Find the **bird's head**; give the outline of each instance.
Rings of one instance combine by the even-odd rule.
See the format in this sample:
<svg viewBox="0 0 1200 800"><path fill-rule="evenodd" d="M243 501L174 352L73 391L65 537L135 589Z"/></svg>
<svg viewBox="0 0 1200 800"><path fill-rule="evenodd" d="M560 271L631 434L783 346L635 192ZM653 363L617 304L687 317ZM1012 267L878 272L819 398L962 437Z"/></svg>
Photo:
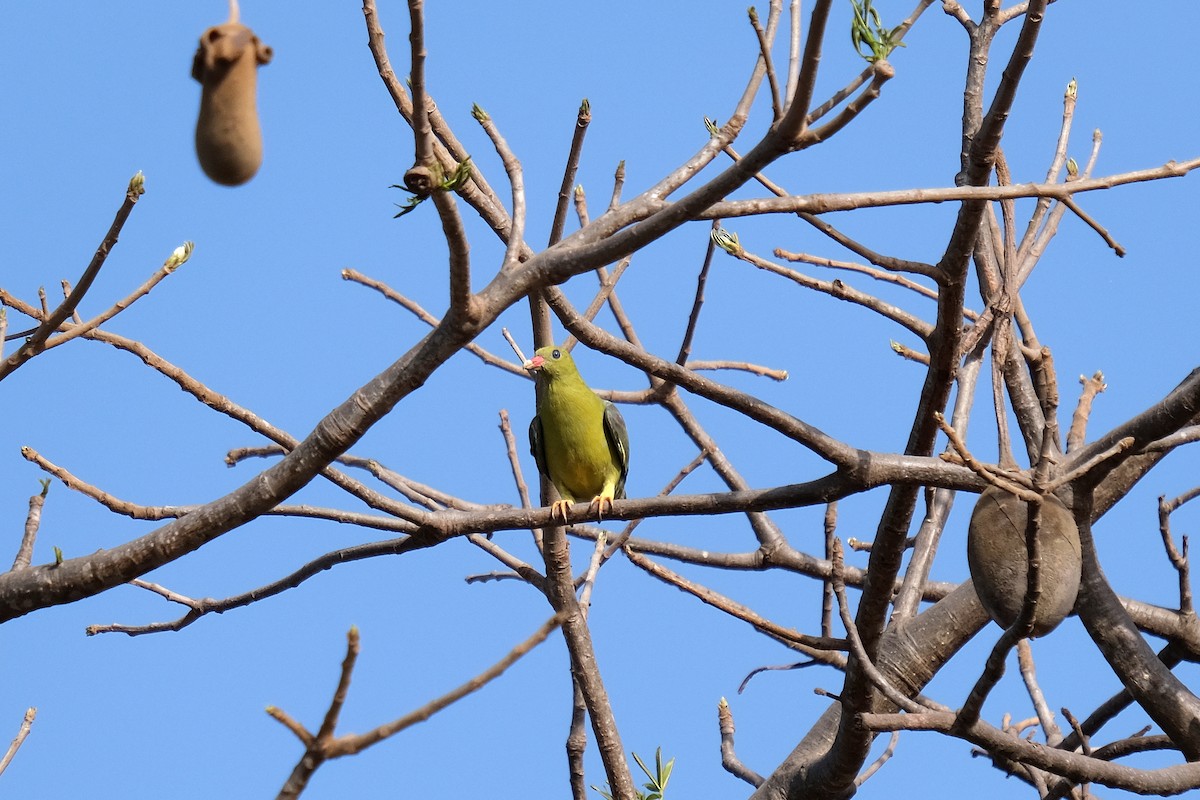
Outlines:
<svg viewBox="0 0 1200 800"><path fill-rule="evenodd" d="M576 370L573 360L568 351L556 346L548 346L537 349L532 358L523 363L523 368L537 376L551 381L556 377Z"/></svg>

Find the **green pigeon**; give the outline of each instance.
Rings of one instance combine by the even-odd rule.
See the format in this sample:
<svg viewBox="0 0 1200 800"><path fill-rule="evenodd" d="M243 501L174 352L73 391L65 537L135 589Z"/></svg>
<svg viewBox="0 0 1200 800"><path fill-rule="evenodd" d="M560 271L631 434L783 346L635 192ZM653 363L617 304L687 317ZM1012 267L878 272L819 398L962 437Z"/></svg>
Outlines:
<svg viewBox="0 0 1200 800"><path fill-rule="evenodd" d="M540 349L522 366L536 376L536 415L531 422L529 432L530 448L540 472L552 482L562 498L552 504L552 519L558 515L566 523L566 509L574 503L588 500L600 520L606 507L611 510L614 499L624 499L629 462L629 443L626 425L617 407L594 393L582 379L569 352L559 347L547 346Z"/></svg>

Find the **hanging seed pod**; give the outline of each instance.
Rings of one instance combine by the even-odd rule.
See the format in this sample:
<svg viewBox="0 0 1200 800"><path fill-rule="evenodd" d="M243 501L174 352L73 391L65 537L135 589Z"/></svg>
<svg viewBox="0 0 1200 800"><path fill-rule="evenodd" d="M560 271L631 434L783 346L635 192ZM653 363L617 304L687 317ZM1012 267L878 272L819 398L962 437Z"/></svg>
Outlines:
<svg viewBox="0 0 1200 800"><path fill-rule="evenodd" d="M232 19L227 23L209 28L202 36L192 65L192 76L202 84L201 105L195 133L196 152L201 166L207 176L217 183L233 186L245 183L256 173L262 162L262 139L256 106L256 69L271 60L273 50L261 42L251 29Z"/></svg>
<svg viewBox="0 0 1200 800"><path fill-rule="evenodd" d="M1027 587L1027 557L1026 534L1030 504L998 488L989 488L982 493L973 511L968 532L968 562L974 586L982 604L994 621L1006 630L1014 623L1021 611ZM1041 592L1035 611L1032 636L1041 636L1053 630L1073 609L1080 581L1081 567L1081 547L1077 528L1071 511L1053 495L1043 499L1038 539L1040 555L1039 585Z"/></svg>

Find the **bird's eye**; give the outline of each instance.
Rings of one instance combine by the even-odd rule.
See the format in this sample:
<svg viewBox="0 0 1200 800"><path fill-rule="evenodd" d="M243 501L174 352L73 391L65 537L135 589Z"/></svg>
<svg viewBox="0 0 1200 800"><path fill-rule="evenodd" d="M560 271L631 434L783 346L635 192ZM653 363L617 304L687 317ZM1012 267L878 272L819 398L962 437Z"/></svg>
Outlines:
<svg viewBox="0 0 1200 800"><path fill-rule="evenodd" d="M556 349L552 351L552 358L557 359L559 359L561 356L560 350Z"/></svg>

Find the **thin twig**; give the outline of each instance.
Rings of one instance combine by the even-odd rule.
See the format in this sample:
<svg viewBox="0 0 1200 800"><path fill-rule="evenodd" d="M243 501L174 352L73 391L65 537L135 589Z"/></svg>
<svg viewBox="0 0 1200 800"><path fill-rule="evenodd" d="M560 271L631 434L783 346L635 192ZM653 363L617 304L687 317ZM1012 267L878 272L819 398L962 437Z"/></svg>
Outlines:
<svg viewBox="0 0 1200 800"><path fill-rule="evenodd" d="M521 164L502 135L489 114L476 105L471 112L492 141L501 160L511 185L512 202L511 226L507 236L507 245L500 272L509 272L520 264L526 219L526 203L523 170Z"/></svg>
<svg viewBox="0 0 1200 800"><path fill-rule="evenodd" d="M773 114L773 118L776 122L782 117L783 113L781 98L771 54L772 41L768 37L767 33L761 26L756 9L752 5L748 10L749 21L757 38L761 57L769 84Z"/></svg>
<svg viewBox="0 0 1200 800"><path fill-rule="evenodd" d="M840 651L849 648L849 642L845 639L804 634L768 620L745 606L707 587L702 586L686 579L664 566L633 550L626 544L624 552L631 562L654 577L698 598L703 602L749 624L757 630L805 652L818 651Z"/></svg>
<svg viewBox="0 0 1200 800"><path fill-rule="evenodd" d="M1175 547L1170 527L1170 514L1184 503L1200 494L1200 486L1168 502L1164 495L1158 498L1158 515L1160 532L1168 558L1178 575L1179 591L1179 610L1181 614L1194 617L1192 590L1190 582L1190 562L1188 556L1188 538L1186 534L1182 536L1180 549Z"/></svg>
<svg viewBox="0 0 1200 800"><path fill-rule="evenodd" d="M511 429L507 409L501 409L499 413L500 419L500 429L506 445L506 450L519 496L523 507L528 508L532 507L529 496L528 487L524 479L517 453L516 442Z"/></svg>
<svg viewBox="0 0 1200 800"><path fill-rule="evenodd" d="M50 479L41 479L42 491L30 497L28 511L21 543L13 563L12 570L24 569L30 565L38 531L40 526L42 512L50 483Z"/></svg>
<svg viewBox="0 0 1200 800"><path fill-rule="evenodd" d="M789 48L788 77L785 88L785 96L789 104L794 95L800 67L801 43L802 25L801 0L791 0L789 7L789 17L790 25Z"/></svg>
<svg viewBox="0 0 1200 800"><path fill-rule="evenodd" d="M351 675L359 653L359 636L356 628L350 629L346 654L335 693L318 732L312 735L276 706L268 707L268 713L291 730L305 746L304 753L278 795L280 800L298 797L306 787L313 774L325 761L348 755L353 755L417 723L424 721L445 708L481 688L507 670L510 666L543 641L561 622L557 615L546 622L530 637L511 650L505 657L465 683L419 708L393 721L361 734L334 735L337 719L349 688Z"/></svg>
<svg viewBox="0 0 1200 800"><path fill-rule="evenodd" d="M506 327L502 328L502 334L521 362L522 365L528 362L528 361L515 339ZM523 366L522 371L524 371Z"/></svg>
<svg viewBox="0 0 1200 800"><path fill-rule="evenodd" d="M549 240L551 246L561 240L565 227L568 207L572 196L572 191L582 154L583 143L592 118L589 101L584 97L579 107L570 148L561 183Z"/></svg>
<svg viewBox="0 0 1200 800"><path fill-rule="evenodd" d="M1071 469L1061 473L1047 484L1047 490L1052 492L1063 486L1076 480L1102 463L1129 450L1137 442L1131 435L1116 441L1113 445L1098 453L1073 465Z"/></svg>
<svg viewBox="0 0 1200 800"><path fill-rule="evenodd" d="M815 0L809 18L809 29L801 59L800 67L793 95L788 99L786 115L780 127L798 137L805 129L819 69L825 29L832 4L831 0Z"/></svg>
<svg viewBox="0 0 1200 800"><path fill-rule="evenodd" d="M47 340L73 313L91 286L105 262L110 251L116 244L122 229L134 207L145 191L143 174L139 170L129 182L123 203L118 210L111 226L70 295L52 312L48 312L44 305L39 325L13 354L0 363L0 381L43 350Z"/></svg>
<svg viewBox="0 0 1200 800"><path fill-rule="evenodd" d="M1004 365L1009 361L1013 340L1011 315L1002 313L997 309L993 330L991 357L993 413L997 428L998 462L1002 469L1017 470L1017 463L1013 454L1008 418L1008 412L1004 400Z"/></svg>
<svg viewBox="0 0 1200 800"><path fill-rule="evenodd" d="M1055 747L1062 739L1062 733L1055 721L1053 714L1037 681L1036 670L1029 641L1023 638L1017 644L1019 670L1043 730L1047 744Z"/></svg>
<svg viewBox="0 0 1200 800"><path fill-rule="evenodd" d="M1003 471L979 461L972 455L959 434L945 419L939 411L934 417L942 431L947 437L957 456L961 459L962 463L990 484L1018 497L1027 502L1040 502L1040 495L1031 489L1031 483L1027 477L1019 473L1008 471ZM948 461L947 454L943 454L942 459Z"/></svg>
<svg viewBox="0 0 1200 800"><path fill-rule="evenodd" d="M203 599L194 601L196 606L177 621L139 626L113 625L91 625L85 630L88 635L112 632L126 633L130 636L178 630L191 624L202 616L212 613L221 613L267 599L295 587L333 567L386 555L402 555L435 545L441 540L435 537L404 536L397 538L357 545L331 551L308 562L291 573L266 585L220 600Z"/></svg>
<svg viewBox="0 0 1200 800"><path fill-rule="evenodd" d="M737 757L734 745L735 723L728 703L723 696L718 703L718 720L720 739L721 762L724 769L733 775L756 787L761 786L765 779L758 773L748 767Z"/></svg>
<svg viewBox="0 0 1200 800"><path fill-rule="evenodd" d="M413 108L411 126L414 133L414 165L427 168L433 161L433 138L429 120L425 70L426 52L424 44L424 29L423 0L408 0L410 23L410 32L409 36L411 60L409 80Z"/></svg>
<svg viewBox="0 0 1200 800"><path fill-rule="evenodd" d="M617 283L627 270L631 262L631 256L621 259L610 274L605 268L601 267L595 270L599 283L597 291L582 314L583 318L589 321L593 321L607 302L616 317L619 321L628 325L628 319L625 315L619 300L615 299L615 291ZM569 351L575 347L578 339L573 335L568 335L563 341L562 346Z"/></svg>
<svg viewBox="0 0 1200 800"><path fill-rule="evenodd" d="M1175 794L1200 787L1200 763L1179 764L1159 769L1141 769L1112 763L1080 754L1049 747L1037 742L1030 742L979 720L964 729L959 729L954 713L925 712L920 714L889 714L865 713L858 715L857 721L869 731L922 730L956 734L985 749L994 756L999 755L1014 763L1021 763L1064 776L1076 782L1093 782L1116 788L1128 790L1135 786L1141 794Z"/></svg>
<svg viewBox="0 0 1200 800"><path fill-rule="evenodd" d="M1000 202L1003 222L1002 248L1003 252L1002 262L1005 275L1013 275L1016 271L1015 201L1008 199ZM1005 155L1002 147L998 147L996 153L996 162L994 167L998 185L1011 185L1011 175ZM988 214L994 223L994 210L990 208Z"/></svg>
<svg viewBox="0 0 1200 800"><path fill-rule="evenodd" d="M797 213L800 218L814 227L833 240L879 267L892 271L900 271L923 275L935 280L939 279L938 270L933 265L886 256L871 249L847 236L816 214L802 211ZM790 192L774 183L761 174L754 175L757 181L779 198L787 198L793 196ZM727 146L723 151L735 162L741 161L742 157L733 147ZM717 222L721 218L713 216L713 221Z"/></svg>
<svg viewBox="0 0 1200 800"><path fill-rule="evenodd" d="M804 287L827 294L834 298L857 304L875 312L905 328L926 341L934 329L930 324L896 306L868 293L852 288L839 279L831 281L818 280L793 269L775 263L743 249L735 256L758 268L787 278Z"/></svg>
<svg viewBox="0 0 1200 800"><path fill-rule="evenodd" d="M469 534L467 540L499 561L509 569L509 573L493 573L484 576L478 575L469 575L464 578L466 583L485 582L492 579L517 578L525 581L544 594L546 590L544 577L531 565L505 550L496 543L483 534Z"/></svg>
<svg viewBox="0 0 1200 800"><path fill-rule="evenodd" d="M925 594L943 533L956 497L956 492L952 489L927 486L924 492L925 515L915 536L905 540L903 547L912 550L899 590L893 601L892 624L901 627L918 614L921 601ZM965 353L957 370L954 406L952 412L953 423L963 431L967 430L977 394L977 387L984 354L982 348Z"/></svg>
<svg viewBox="0 0 1200 800"><path fill-rule="evenodd" d="M889 344L893 352L902 358L927 366L929 366L930 362L928 354L914 350L892 339Z"/></svg>
<svg viewBox="0 0 1200 800"><path fill-rule="evenodd" d="M111 511L138 520L155 521L180 518L200 507L195 505L178 505L148 506L121 499L83 480L64 468L48 460L33 448L24 447L21 452L24 457L61 481L68 488L92 499ZM390 516L386 517L338 509L286 504L276 506L263 514L273 516L289 516L319 519L393 532L412 532L417 529L412 521ZM376 494L380 501L377 506L408 508ZM258 451L271 450L273 454L285 454L278 447L252 449ZM351 457L340 457L339 461L348 461ZM250 452L249 447L242 452Z"/></svg>
<svg viewBox="0 0 1200 800"><path fill-rule="evenodd" d="M1064 105L1059 134L1046 176L1045 182L1049 183L1058 181L1063 168L1067 161L1067 150L1075 112L1077 95L1075 83L1073 79L1064 93ZM1017 247L1016 282L1016 287L1020 287L1020 277L1026 273L1025 265L1038 236L1038 232L1052 204L1050 198L1039 198L1029 219L1026 231ZM1053 236L1062 213L1062 209L1055 209L1059 212L1051 216L1044 230L1049 236Z"/></svg>
<svg viewBox="0 0 1200 800"><path fill-rule="evenodd" d="M614 184L610 200L609 210L614 210L619 206L625 180L625 161L621 160L618 164L614 172Z"/></svg>
<svg viewBox="0 0 1200 800"><path fill-rule="evenodd" d="M803 661L780 665L765 665L754 668L741 681L737 689L738 694L743 694L751 679L760 674L769 671L790 671L808 668L814 666L830 666L844 671L845 665L845 658L839 663L828 663L814 657Z"/></svg>
<svg viewBox="0 0 1200 800"><path fill-rule="evenodd" d="M1191 425L1182 428L1171 434L1148 444L1142 448L1142 453L1150 453L1170 451L1184 444L1200 441L1200 425Z"/></svg>
<svg viewBox="0 0 1200 800"><path fill-rule="evenodd" d="M1087 425L1094 399L1100 393L1107 389L1102 372L1097 371L1090 378L1080 375L1079 380L1083 388L1073 415L1067 438L1067 453L1073 452L1085 443Z"/></svg>
<svg viewBox="0 0 1200 800"><path fill-rule="evenodd" d="M1102 237L1105 242L1114 252L1119 257L1124 257L1127 251L1109 234L1107 229L1102 226L1093 218L1084 211L1071 196L1065 196L1061 198L1061 202Z"/></svg>
<svg viewBox="0 0 1200 800"><path fill-rule="evenodd" d="M872 102L880 97L883 85L895 75L895 70L885 59L879 59L871 65L872 79L869 85L860 92L853 100L848 103L829 121L817 128L808 128L797 140L797 147L811 147L830 138L853 122Z"/></svg>
<svg viewBox="0 0 1200 800"><path fill-rule="evenodd" d="M607 542L607 533L602 531L595 541L595 546L586 571L579 582L581 587L579 595L580 607L586 616L590 608L590 600L597 573L602 564Z"/></svg>
<svg viewBox="0 0 1200 800"><path fill-rule="evenodd" d="M516 441L511 429L507 410L501 409L500 414L500 429L506 445L506 450L515 483L521 503L521 508L532 508L528 485L524 478L517 451ZM539 549L541 549L541 529L534 529L533 534Z"/></svg>
<svg viewBox="0 0 1200 800"><path fill-rule="evenodd" d="M779 382L786 381L789 376L788 371L764 366L747 362L722 360L691 360L683 364L684 368L695 371L736 370L744 371L756 375L769 378Z"/></svg>
<svg viewBox="0 0 1200 800"><path fill-rule="evenodd" d="M338 683L330 703L315 737L318 741L331 738L334 734L341 711L347 697L352 673L361 649L359 632L357 626L352 626L349 630L347 636L347 651L342 666Z"/></svg>
<svg viewBox="0 0 1200 800"><path fill-rule="evenodd" d="M353 269L346 268L341 271L341 277L345 280L357 283L377 291L385 297L409 311L432 328L436 328L442 321L410 298L397 292L382 282L367 276ZM464 349L480 358L484 363L501 368L515 375L528 378L528 374L520 366L497 356L473 342L466 345Z"/></svg>
<svg viewBox="0 0 1200 800"><path fill-rule="evenodd" d="M867 275L876 280L901 286L931 300L936 300L937 292L893 271L876 268L852 262L838 260L806 253L791 252L780 248L775 248L774 255L789 261L806 263L827 268L858 272ZM964 318L975 322L979 317L978 313L970 309L964 309Z"/></svg>
<svg viewBox="0 0 1200 800"><path fill-rule="evenodd" d="M37 713L36 707L29 707L24 714L23 720L16 735L2 758L0 758L0 775L5 771L15 756L17 752L29 734Z"/></svg>
<svg viewBox="0 0 1200 800"><path fill-rule="evenodd" d="M685 364L690 357L693 343L699 320L699 316L704 303L707 281L716 248L715 241L711 235L706 238L706 246L705 253L697 279L692 306L676 360L680 364ZM710 233L714 233L720 229L720 220L713 220Z"/></svg>
<svg viewBox="0 0 1200 800"><path fill-rule="evenodd" d="M833 575L833 568L830 577L822 582L821 636L833 636L832 618L834 605L836 600L832 581ZM834 554L837 547L836 533L837 517L837 501L827 504L824 516L825 556L832 566L834 559ZM840 571L844 583L844 562Z"/></svg>
<svg viewBox="0 0 1200 800"><path fill-rule="evenodd" d="M832 554L833 570L830 582L837 600L841 619L846 631L846 636L852 656L874 685L895 705L911 713L920 713L933 706L926 706L912 700L895 688L872 662L864 647L846 597L843 569L843 554L841 545L837 538L832 538Z"/></svg>
<svg viewBox="0 0 1200 800"><path fill-rule="evenodd" d="M1034 232L1027 232L1018 255L1018 268L1017 285L1022 287L1055 235L1068 208L1060 202L1053 204L1041 225L1041 229ZM1101 130L1096 129L1093 134L1092 148L1085 169L1073 178L1069 173L1065 180L1071 183L1091 178L1097 161L1102 142ZM1065 159L1065 150L1060 154L1056 154L1047 182L1056 182L1063 163ZM1039 204L1050 201L1050 198L1039 199Z"/></svg>
<svg viewBox="0 0 1200 800"><path fill-rule="evenodd" d="M573 192L574 204L578 221L581 228L585 227L589 224L590 218L587 207L586 193L582 185L576 185Z"/></svg>
<svg viewBox="0 0 1200 800"><path fill-rule="evenodd" d="M206 406L228 416L290 451L301 442L284 431L270 424L265 420L203 384L174 364L167 361L142 343L103 330L97 329L84 334L84 338L106 344L135 356L152 369L166 377ZM422 517L419 511L394 502L371 490L336 469L325 467L320 474L344 490L372 507L414 522ZM0 288L0 300L11 307L17 308L21 313L40 318L32 307L15 298ZM69 324L60 325L61 330L69 330Z"/></svg>
<svg viewBox="0 0 1200 800"><path fill-rule="evenodd" d="M713 203L695 217L699 219L729 218L767 214L798 214L802 212L819 215L837 211L848 211L861 208L940 203L955 201L996 201L1010 199L1049 197L1059 200L1087 192L1103 190L1129 184L1181 177L1200 167L1200 157L1181 162L1169 161L1156 167L1059 184L1035 183L1015 184L1011 186L960 186L939 188L874 191L828 194L812 194L742 200L727 200Z"/></svg>
<svg viewBox="0 0 1200 800"><path fill-rule="evenodd" d="M1079 748L1084 755L1093 755L1090 740L1077 718L1064 706L1061 710L1063 715L1067 720L1075 734L1078 738L1080 743Z"/></svg>
<svg viewBox="0 0 1200 800"><path fill-rule="evenodd" d="M854 785L860 787L881 768L891 758L894 753L898 743L900 735L900 731L893 731L883 752L855 778Z"/></svg>
<svg viewBox="0 0 1200 800"><path fill-rule="evenodd" d="M849 83L842 87L832 95L823 103L810 112L807 119L807 124L811 125L834 109L839 104L856 91L874 74L873 65L868 65L863 71L853 78Z"/></svg>
<svg viewBox="0 0 1200 800"><path fill-rule="evenodd" d="M116 303L107 310L85 322L80 322L63 333L48 340L45 344L45 349L49 350L87 333L108 321L146 295L165 278L176 270L190 258L194 245L189 241L177 248L151 277L129 295Z"/></svg>

